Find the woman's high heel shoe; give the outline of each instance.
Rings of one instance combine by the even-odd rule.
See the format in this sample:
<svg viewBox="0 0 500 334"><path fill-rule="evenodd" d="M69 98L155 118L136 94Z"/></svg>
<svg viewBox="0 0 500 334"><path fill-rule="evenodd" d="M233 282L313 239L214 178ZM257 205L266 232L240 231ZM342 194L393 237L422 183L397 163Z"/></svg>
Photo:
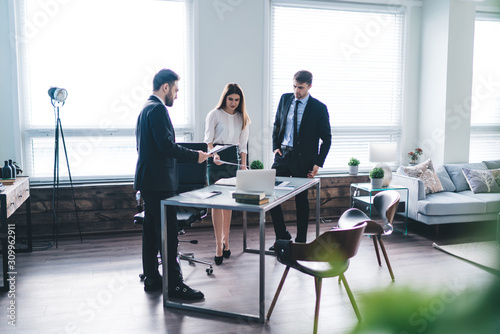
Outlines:
<svg viewBox="0 0 500 334"><path fill-rule="evenodd" d="M216 265L221 265L223 262L223 256L217 257L219 256L214 256L214 261Z"/></svg>
<svg viewBox="0 0 500 334"><path fill-rule="evenodd" d="M223 244L223 257L227 259L230 257L231 253L232 252L228 249L229 250L224 250L225 246L225 244Z"/></svg>

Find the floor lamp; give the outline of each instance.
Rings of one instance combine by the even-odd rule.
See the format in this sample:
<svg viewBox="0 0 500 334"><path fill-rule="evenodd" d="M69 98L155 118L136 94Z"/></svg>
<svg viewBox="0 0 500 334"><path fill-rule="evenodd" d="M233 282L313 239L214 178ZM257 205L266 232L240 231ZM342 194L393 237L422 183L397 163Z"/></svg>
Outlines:
<svg viewBox="0 0 500 334"><path fill-rule="evenodd" d="M54 110L56 122L55 129L55 143L54 166L53 193L53 235L56 245L56 249L58 246L58 238L59 228L58 224L59 188L59 147L60 139L62 140L70 182L72 195L80 239L82 242L82 237L80 225L74 192L73 184L70 169L66 146L59 112L60 108L64 105L68 94L66 90L61 88L51 87L48 91Z"/></svg>
<svg viewBox="0 0 500 334"><path fill-rule="evenodd" d="M397 143L389 142L382 142L378 143L369 143L369 162L379 162L375 167L381 167L384 171L384 175L383 182L382 186L385 187L389 186L392 180L392 170L385 162L395 161L397 154Z"/></svg>

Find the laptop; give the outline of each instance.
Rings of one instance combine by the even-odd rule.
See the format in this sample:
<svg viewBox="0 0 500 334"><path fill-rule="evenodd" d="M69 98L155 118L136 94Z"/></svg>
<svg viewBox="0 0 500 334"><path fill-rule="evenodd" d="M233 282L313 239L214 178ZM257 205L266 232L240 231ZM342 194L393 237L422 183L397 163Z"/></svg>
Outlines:
<svg viewBox="0 0 500 334"><path fill-rule="evenodd" d="M251 191L261 192L265 192L266 196L271 196L274 192L275 183L276 171L275 169L259 169L257 170L238 170L236 176L236 190Z"/></svg>

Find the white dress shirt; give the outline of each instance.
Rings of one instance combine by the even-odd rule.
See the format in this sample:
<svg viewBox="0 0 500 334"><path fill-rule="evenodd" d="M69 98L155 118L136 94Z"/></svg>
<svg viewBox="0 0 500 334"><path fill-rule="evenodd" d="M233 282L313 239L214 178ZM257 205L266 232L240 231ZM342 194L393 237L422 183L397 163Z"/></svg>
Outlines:
<svg viewBox="0 0 500 334"><path fill-rule="evenodd" d="M214 109L208 113L206 118L204 143L222 144L226 144L238 145L240 152L247 153L247 146L249 134L249 128L248 124L242 131L243 119L242 114L238 112L232 115L227 113L222 109Z"/></svg>

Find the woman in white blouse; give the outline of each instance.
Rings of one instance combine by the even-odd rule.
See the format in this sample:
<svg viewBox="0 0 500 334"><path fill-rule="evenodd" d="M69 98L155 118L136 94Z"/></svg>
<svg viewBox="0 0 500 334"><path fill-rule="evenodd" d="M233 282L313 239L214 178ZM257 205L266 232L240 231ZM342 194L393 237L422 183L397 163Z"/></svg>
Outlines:
<svg viewBox="0 0 500 334"><path fill-rule="evenodd" d="M210 158L208 162L208 167L207 171L209 184L214 184L218 179L225 178L235 177L238 166L242 169L247 169L247 149L250 119L246 110L243 91L239 85L235 83L230 83L225 86L216 108L207 114L205 128L205 136L204 140L210 149L217 145L236 145L219 152L219 154L214 156L215 161ZM212 219L214 230L216 245L216 253L214 260L217 265L222 264L224 258L229 258L231 253L229 247L229 235L232 210L212 209ZM220 163L218 160L232 164Z"/></svg>

